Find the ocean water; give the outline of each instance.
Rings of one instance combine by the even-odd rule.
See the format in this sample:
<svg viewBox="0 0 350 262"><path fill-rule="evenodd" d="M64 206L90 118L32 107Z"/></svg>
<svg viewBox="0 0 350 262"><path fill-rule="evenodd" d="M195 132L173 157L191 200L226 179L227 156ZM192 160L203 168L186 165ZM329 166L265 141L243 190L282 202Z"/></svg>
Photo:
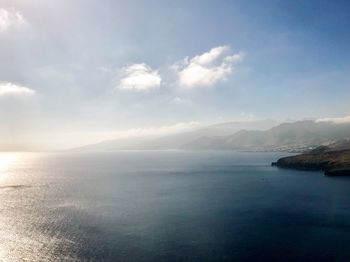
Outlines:
<svg viewBox="0 0 350 262"><path fill-rule="evenodd" d="M350 261L350 179L345 177L326 178L321 172L308 172L277 169L269 164L282 155L274 153L151 151L145 152L130 151L126 152L91 153L0 153L0 261L301 261Z"/></svg>

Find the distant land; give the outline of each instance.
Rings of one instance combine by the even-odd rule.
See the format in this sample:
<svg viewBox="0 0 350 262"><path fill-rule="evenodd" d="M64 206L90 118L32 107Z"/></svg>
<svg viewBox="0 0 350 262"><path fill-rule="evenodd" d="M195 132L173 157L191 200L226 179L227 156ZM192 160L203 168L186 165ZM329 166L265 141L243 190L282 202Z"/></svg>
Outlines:
<svg viewBox="0 0 350 262"><path fill-rule="evenodd" d="M230 150L253 151L267 151L306 152L321 146L327 146L350 138L350 123L344 123L322 122L311 120L286 123L279 123L273 120L258 120L260 121L222 123L205 127L189 132L180 133L161 137L143 137L111 140L74 149L74 150L85 151L137 150L170 150L174 149L195 150Z"/></svg>
<svg viewBox="0 0 350 262"><path fill-rule="evenodd" d="M98 150L106 151L113 150L157 150L186 149L192 142L204 137L224 137L235 133L243 129L252 130L266 130L279 124L279 122L269 119L264 120L235 122L229 122L216 124L207 126L191 131L158 137L150 136L131 138L127 138L103 141L99 143L85 146L74 149L75 150L93 151Z"/></svg>
<svg viewBox="0 0 350 262"><path fill-rule="evenodd" d="M321 170L325 172L325 175L332 176L337 176L350 175L350 141L348 138L347 140L335 143L328 146L320 146L315 149L300 155L292 156L281 158L276 162L272 163L272 165L282 168L287 168L305 170Z"/></svg>
<svg viewBox="0 0 350 262"><path fill-rule="evenodd" d="M331 122L319 122L311 120L305 121L298 121L290 123L283 123L264 131L256 130L242 130L228 136L218 137L203 137L192 142L186 145L186 148L193 149L226 149L237 150L260 151L278 151L303 152L317 147L321 145L328 145L340 140L346 139L350 137L350 123L344 123L338 124Z"/></svg>

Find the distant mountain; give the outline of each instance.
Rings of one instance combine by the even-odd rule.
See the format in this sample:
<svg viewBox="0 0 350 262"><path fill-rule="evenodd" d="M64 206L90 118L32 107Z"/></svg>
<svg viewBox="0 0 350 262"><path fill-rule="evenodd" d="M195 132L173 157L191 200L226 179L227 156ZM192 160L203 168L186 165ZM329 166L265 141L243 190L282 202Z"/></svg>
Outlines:
<svg viewBox="0 0 350 262"><path fill-rule="evenodd" d="M310 120L279 124L275 121L271 120L260 120L262 121L242 122L234 122L212 125L189 132L181 133L160 137L144 137L104 141L100 143L79 148L77 150L84 150L93 151L98 150L102 151L115 150L140 150L179 149L202 150L237 150L260 151L293 151L297 152L306 151L317 146L334 144L335 142L344 140L348 141L350 137L350 123L337 124L329 122L319 122Z"/></svg>
<svg viewBox="0 0 350 262"><path fill-rule="evenodd" d="M111 140L92 145L81 147L74 150L87 150L91 151L96 150L143 150L166 149L181 149L192 142L204 137L225 137L233 134L243 129L248 130L266 130L278 124L278 122L270 119L265 120L234 122L223 123L212 125L188 132L181 133L160 137L145 137L121 139Z"/></svg>
<svg viewBox="0 0 350 262"><path fill-rule="evenodd" d="M301 151L313 147L325 144L329 144L339 140L350 138L350 123L336 124L328 122L318 122L309 120L307 121L299 121L292 123L284 123L265 131L253 130L242 130L234 134L222 137L202 137L191 142L186 145L186 148L191 149L223 149L246 150L294 150Z"/></svg>

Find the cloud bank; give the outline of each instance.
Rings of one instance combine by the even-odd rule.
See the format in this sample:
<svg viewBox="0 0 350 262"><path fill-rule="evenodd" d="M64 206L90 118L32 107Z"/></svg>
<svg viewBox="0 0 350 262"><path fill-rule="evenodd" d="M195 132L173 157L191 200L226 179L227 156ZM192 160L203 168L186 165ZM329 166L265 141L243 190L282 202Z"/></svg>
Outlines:
<svg viewBox="0 0 350 262"><path fill-rule="evenodd" d="M127 90L145 91L153 89L160 87L161 82L161 78L157 70L152 70L151 67L144 63L134 64L123 69L119 80L118 89Z"/></svg>
<svg viewBox="0 0 350 262"><path fill-rule="evenodd" d="M0 32L4 32L8 30L12 27L18 28L19 27L25 24L25 20L22 14L14 9L10 9L0 8Z"/></svg>
<svg viewBox="0 0 350 262"><path fill-rule="evenodd" d="M343 116L345 117L331 118L321 118L316 120L316 122L328 122L336 124L349 123L350 123L350 116Z"/></svg>
<svg viewBox="0 0 350 262"><path fill-rule="evenodd" d="M209 87L214 85L220 81L225 80L229 75L233 73L234 69L234 64L242 60L244 55L243 53L229 54L231 49L227 46L220 46L213 48L208 52L207 52L189 59L188 57L172 66L172 68L176 71L178 79L178 83L181 87L190 88L205 87Z"/></svg>
<svg viewBox="0 0 350 262"><path fill-rule="evenodd" d="M10 96L8 95L15 96L24 96L36 94L34 90L24 86L18 85L8 82L0 82L0 96Z"/></svg>
<svg viewBox="0 0 350 262"><path fill-rule="evenodd" d="M113 132L113 137L116 138L130 138L134 137L155 136L162 136L191 131L201 126L199 122L191 121L193 122L182 122L167 126L152 127L144 128L134 128L122 131Z"/></svg>

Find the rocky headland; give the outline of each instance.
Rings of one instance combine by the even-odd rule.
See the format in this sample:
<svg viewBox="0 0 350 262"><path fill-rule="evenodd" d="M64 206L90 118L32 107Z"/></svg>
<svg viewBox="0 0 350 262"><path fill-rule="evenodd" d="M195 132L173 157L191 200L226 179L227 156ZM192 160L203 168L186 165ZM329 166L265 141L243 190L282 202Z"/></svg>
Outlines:
<svg viewBox="0 0 350 262"><path fill-rule="evenodd" d="M282 168L287 168L303 170L319 170L324 171L325 175L330 176L339 176L350 175L350 147L343 145L345 144L338 145L328 146L321 146L309 152L293 156L286 157L280 158L277 162L273 162L272 165Z"/></svg>

